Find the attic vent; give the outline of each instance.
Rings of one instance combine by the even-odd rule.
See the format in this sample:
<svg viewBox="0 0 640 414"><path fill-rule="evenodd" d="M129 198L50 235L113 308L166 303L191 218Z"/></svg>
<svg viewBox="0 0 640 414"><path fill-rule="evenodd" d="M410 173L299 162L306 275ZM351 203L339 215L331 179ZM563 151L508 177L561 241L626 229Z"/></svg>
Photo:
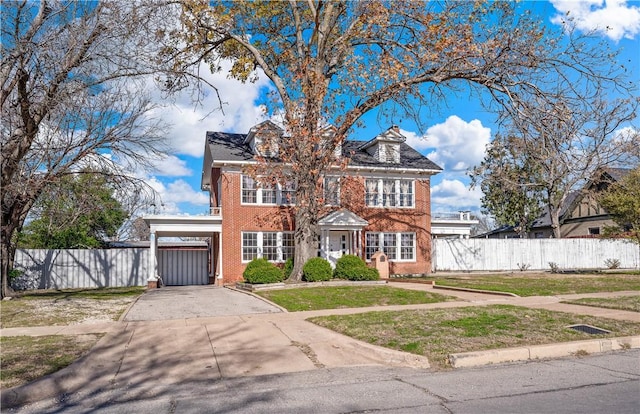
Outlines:
<svg viewBox="0 0 640 414"><path fill-rule="evenodd" d="M572 325L567 327L571 329L572 329L589 334L595 335L608 334L612 332L610 331L589 325L581 324L576 324L578 325Z"/></svg>
<svg viewBox="0 0 640 414"><path fill-rule="evenodd" d="M394 144L390 144L380 144L380 161L387 163L400 163L399 150L399 145Z"/></svg>

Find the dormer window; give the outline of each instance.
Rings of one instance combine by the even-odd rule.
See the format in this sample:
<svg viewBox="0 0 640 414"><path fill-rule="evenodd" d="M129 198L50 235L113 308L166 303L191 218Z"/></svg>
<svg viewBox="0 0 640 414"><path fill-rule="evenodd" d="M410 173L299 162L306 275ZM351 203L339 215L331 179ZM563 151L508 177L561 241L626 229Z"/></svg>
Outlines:
<svg viewBox="0 0 640 414"><path fill-rule="evenodd" d="M392 163L397 164L401 162L400 151L400 146L407 139L399 131L398 126L392 126L391 128L362 145L360 149L364 150L381 163Z"/></svg>
<svg viewBox="0 0 640 414"><path fill-rule="evenodd" d="M248 144L253 154L265 157L272 158L277 157L279 152L279 143L283 134L283 130L270 121L266 121L251 128L245 139L244 143Z"/></svg>

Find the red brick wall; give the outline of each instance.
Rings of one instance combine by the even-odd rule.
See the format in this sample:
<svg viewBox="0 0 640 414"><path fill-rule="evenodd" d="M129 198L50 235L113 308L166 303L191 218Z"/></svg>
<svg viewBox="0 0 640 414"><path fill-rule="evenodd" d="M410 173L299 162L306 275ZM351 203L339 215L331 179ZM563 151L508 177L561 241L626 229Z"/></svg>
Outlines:
<svg viewBox="0 0 640 414"><path fill-rule="evenodd" d="M416 262L390 262L390 274L421 274L430 272L431 267L430 184L429 178L415 180L415 209L387 208L369 208L364 206L364 178L360 177L345 178L341 187L341 201L344 206L371 223L363 231L362 245L364 248L364 233L368 231L391 232L416 232ZM241 205L241 174L237 172L224 172L212 171L212 192L217 191L217 178L221 177L221 192L220 203L223 220L222 245L223 255L222 259L224 283L229 284L241 280L245 266L242 262L242 231L293 231L294 226L291 208L284 206ZM212 197L213 203L218 197Z"/></svg>

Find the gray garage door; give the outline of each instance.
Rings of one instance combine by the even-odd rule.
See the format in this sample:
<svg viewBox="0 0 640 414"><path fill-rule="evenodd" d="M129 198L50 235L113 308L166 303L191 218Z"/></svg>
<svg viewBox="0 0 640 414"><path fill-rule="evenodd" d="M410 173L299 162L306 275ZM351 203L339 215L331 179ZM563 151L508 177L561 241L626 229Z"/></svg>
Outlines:
<svg viewBox="0 0 640 414"><path fill-rule="evenodd" d="M208 266L209 252L205 249L160 249L158 261L159 271L165 285L172 286L197 285L204 285L208 284Z"/></svg>

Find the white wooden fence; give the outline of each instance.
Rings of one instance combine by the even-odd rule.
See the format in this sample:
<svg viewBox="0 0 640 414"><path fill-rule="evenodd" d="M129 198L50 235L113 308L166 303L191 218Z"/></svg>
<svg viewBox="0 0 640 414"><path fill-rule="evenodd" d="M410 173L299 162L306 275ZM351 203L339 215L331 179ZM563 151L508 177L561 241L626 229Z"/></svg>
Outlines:
<svg viewBox="0 0 640 414"><path fill-rule="evenodd" d="M149 264L149 248L118 248L114 249L24 250L18 250L15 257L14 268L20 271L21 275L12 281L12 286L17 289L52 289L142 286L147 284ZM201 249L159 249L158 254L158 270L166 285L199 285L208 283L208 251Z"/></svg>
<svg viewBox="0 0 640 414"><path fill-rule="evenodd" d="M621 268L638 268L640 264L640 250L638 245L624 240L596 239L440 239L433 240L432 250L432 271L484 271L519 270L521 266L527 266L531 270L550 270L550 263L555 263L561 269L607 269L605 261L609 259L619 259Z"/></svg>

